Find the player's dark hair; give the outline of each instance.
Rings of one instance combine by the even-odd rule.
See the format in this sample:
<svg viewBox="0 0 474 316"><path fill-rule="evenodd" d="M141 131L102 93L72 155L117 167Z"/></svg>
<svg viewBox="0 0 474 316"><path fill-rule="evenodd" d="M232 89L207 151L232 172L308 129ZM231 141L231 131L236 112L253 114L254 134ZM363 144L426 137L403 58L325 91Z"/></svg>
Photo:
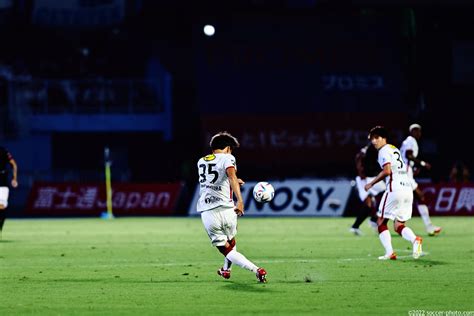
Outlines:
<svg viewBox="0 0 474 316"><path fill-rule="evenodd" d="M225 131L224 132L220 132L215 135L211 138L210 145L211 149L213 150L220 149L224 149L228 146L230 146L232 150L239 147L240 145L237 139L229 133Z"/></svg>
<svg viewBox="0 0 474 316"><path fill-rule="evenodd" d="M386 128L382 126L376 126L371 129L370 129L368 137L370 139L376 136L379 136L386 139L388 138L388 132Z"/></svg>

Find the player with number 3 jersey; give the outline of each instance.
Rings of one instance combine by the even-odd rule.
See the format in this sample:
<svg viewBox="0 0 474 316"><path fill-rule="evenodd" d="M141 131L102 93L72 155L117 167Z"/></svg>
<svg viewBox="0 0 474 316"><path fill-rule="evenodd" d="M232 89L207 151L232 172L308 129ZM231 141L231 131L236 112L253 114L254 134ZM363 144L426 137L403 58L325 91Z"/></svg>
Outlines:
<svg viewBox="0 0 474 316"><path fill-rule="evenodd" d="M387 224L389 220L394 220L394 230L405 239L411 242L413 247L413 257L416 259L420 257L422 252L422 241L421 237L415 235L409 227L405 226L405 222L411 218L412 212L413 193L409 179L407 175L406 168L398 148L387 143L388 132L383 126L376 126L369 131L369 138L371 142L378 151L378 162L382 170L374 179L365 186L366 191L370 190L377 182L385 180L386 186L386 190L383 195L379 206L378 217L378 224L379 238L385 250L385 255L379 257L380 260L395 260L397 256L393 249L391 241L391 236Z"/></svg>

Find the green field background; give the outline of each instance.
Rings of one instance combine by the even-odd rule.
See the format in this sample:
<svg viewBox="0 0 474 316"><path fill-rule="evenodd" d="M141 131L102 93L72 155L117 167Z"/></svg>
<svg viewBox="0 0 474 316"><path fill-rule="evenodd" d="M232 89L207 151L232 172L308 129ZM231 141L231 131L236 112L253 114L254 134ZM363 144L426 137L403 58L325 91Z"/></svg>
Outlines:
<svg viewBox="0 0 474 316"><path fill-rule="evenodd" d="M0 245L0 315L408 315L409 311L474 311L474 217L434 217L433 221L444 229L440 236L428 237L423 229L421 219L415 218L408 224L424 238L424 256L417 260L411 259L411 245L397 235L393 235L393 244L399 256L398 261L379 261L376 257L384 253L376 234L364 223L362 227L366 235L358 237L348 231L353 218L240 218L237 239L238 250L259 266L264 267L268 273L268 284L259 284L252 273L234 265L231 279L225 281L216 274L224 259L210 243L199 218L153 218L80 219L7 220Z"/></svg>

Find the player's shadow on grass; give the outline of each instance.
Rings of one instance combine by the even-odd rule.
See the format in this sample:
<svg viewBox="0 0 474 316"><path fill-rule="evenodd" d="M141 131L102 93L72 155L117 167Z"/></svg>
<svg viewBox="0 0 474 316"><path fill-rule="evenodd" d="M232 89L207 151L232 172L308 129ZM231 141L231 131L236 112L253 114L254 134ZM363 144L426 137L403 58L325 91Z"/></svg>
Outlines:
<svg viewBox="0 0 474 316"><path fill-rule="evenodd" d="M402 260L397 260L397 261L405 263L409 263L411 264L416 263L421 266L429 266L442 265L446 265L450 264L449 262L436 260L432 260L422 257L420 259L414 260L416 259Z"/></svg>
<svg viewBox="0 0 474 316"><path fill-rule="evenodd" d="M236 291L251 292L256 293L269 292L273 292L275 291L269 288L264 284L257 283L253 284L243 283L228 282L228 281L223 284L222 288L226 290Z"/></svg>
<svg viewBox="0 0 474 316"><path fill-rule="evenodd" d="M46 280L47 282L66 283L102 283L109 282L113 279L111 278L64 278L62 279L56 279ZM45 280L40 280L43 281Z"/></svg>
<svg viewBox="0 0 474 316"><path fill-rule="evenodd" d="M449 262L436 260L432 260L421 258L416 262L420 262L419 263L426 266L427 265L431 266L432 265L446 265L450 264Z"/></svg>

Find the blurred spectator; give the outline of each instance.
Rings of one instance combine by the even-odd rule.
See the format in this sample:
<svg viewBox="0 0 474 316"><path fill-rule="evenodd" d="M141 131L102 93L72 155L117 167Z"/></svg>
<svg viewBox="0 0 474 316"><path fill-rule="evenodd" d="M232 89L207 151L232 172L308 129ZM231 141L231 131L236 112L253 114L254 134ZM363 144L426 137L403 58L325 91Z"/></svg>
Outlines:
<svg viewBox="0 0 474 316"><path fill-rule="evenodd" d="M468 168L465 163L459 160L457 161L456 161L451 169L449 176L449 181L455 183L466 183L470 181L470 172Z"/></svg>

